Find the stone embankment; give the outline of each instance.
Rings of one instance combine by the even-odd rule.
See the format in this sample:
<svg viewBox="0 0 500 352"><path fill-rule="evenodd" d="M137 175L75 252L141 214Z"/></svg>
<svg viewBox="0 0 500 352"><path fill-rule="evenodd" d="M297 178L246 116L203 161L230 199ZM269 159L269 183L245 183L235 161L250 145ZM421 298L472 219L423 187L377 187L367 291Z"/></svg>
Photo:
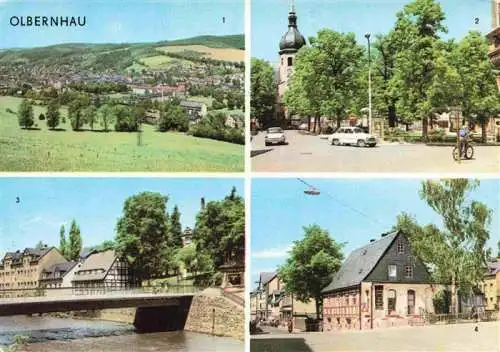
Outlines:
<svg viewBox="0 0 500 352"><path fill-rule="evenodd" d="M220 289L207 289L200 295L193 298L185 326L184 330L189 331L229 337L244 340L245 323L244 312L244 306L238 304L232 300L223 296Z"/></svg>

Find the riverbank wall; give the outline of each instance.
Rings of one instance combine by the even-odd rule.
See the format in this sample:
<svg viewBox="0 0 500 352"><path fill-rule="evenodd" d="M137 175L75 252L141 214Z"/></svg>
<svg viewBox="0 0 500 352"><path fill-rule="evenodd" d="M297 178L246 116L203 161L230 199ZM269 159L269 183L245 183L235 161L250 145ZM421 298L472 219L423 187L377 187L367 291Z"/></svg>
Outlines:
<svg viewBox="0 0 500 352"><path fill-rule="evenodd" d="M203 295L198 295L193 298L185 326L183 330L188 331L202 333L234 338L240 340L244 340L245 330L244 306L239 305L220 294L220 289L218 293L215 290L211 291L205 291Z"/></svg>

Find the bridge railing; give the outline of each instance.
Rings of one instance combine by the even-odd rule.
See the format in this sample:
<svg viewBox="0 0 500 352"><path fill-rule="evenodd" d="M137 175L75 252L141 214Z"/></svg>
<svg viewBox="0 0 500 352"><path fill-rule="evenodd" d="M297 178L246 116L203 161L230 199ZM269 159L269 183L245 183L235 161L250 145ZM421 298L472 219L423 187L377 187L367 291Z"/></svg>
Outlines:
<svg viewBox="0 0 500 352"><path fill-rule="evenodd" d="M118 287L72 287L50 288L18 289L10 289L0 290L0 300L25 298L32 297L59 298L81 296L99 296L103 295L110 296L138 295L145 294L153 295L160 294L194 294L203 290L203 288L190 285L173 285L133 287L128 288Z"/></svg>

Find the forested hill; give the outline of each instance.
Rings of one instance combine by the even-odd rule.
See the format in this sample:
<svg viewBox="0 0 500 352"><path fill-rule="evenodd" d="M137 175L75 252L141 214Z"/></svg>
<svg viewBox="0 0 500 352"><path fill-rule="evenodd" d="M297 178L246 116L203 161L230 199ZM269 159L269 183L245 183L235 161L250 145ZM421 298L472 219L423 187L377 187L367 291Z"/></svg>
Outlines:
<svg viewBox="0 0 500 352"><path fill-rule="evenodd" d="M125 69L135 63L140 63L143 59L160 55L170 55L169 48L175 48L172 52L179 56L185 52L191 59L197 52L199 57L210 57L215 60L225 61L224 50L237 53L241 50L241 57L244 58L244 35L214 36L207 35L184 39L151 43L92 44L88 43L71 43L54 45L50 46L24 49L9 49L0 51L0 66L25 65L51 67L56 66L69 65L86 70L121 69Z"/></svg>

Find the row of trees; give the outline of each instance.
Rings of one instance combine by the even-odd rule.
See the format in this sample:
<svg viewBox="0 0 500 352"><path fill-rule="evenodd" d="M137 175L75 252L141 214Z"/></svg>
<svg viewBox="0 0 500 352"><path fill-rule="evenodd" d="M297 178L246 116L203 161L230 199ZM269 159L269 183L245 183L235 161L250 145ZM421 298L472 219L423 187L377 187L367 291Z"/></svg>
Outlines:
<svg viewBox="0 0 500 352"><path fill-rule="evenodd" d="M445 42L440 36L448 31L444 24L445 16L439 3L434 0L414 0L399 12L394 26L386 35L377 35L372 48L371 62L372 72L373 107L375 115L387 119L390 127L394 127L399 123L408 125L421 120L425 139L436 114L448 111L452 107L461 109L466 120L472 123L482 125L484 141L486 138L486 126L490 117L500 112L500 96L494 79L498 73L488 59L488 40L479 32L471 31L460 41L450 40ZM309 39L311 45L300 50L296 57L293 74L283 102L291 114L313 117L328 116L337 121L337 126L351 114L359 115L368 103L368 70L369 62L367 50L357 42L353 33L340 33L324 28L316 36ZM275 114L274 107L276 86L271 65L265 61L254 59L252 63L252 117L259 119L261 124L266 125Z"/></svg>
<svg viewBox="0 0 500 352"><path fill-rule="evenodd" d="M118 221L116 229L117 233L115 238L118 254L127 260L131 268L140 280L145 280L164 277L173 272L178 272L181 263L189 272L209 274L214 280L217 276L217 269L223 262L225 253L232 252L243 258L244 252L244 203L242 198L236 194L234 187L230 194L222 200L209 202L198 213L193 231L194 244L190 247L182 247L182 232L179 208L175 206L171 215L167 214L167 207L168 197L158 193L148 192L140 193L129 198L125 202L122 216Z"/></svg>
<svg viewBox="0 0 500 352"><path fill-rule="evenodd" d="M479 182L466 179L452 179L440 181L424 181L418 195L442 218L442 227L434 224L420 225L411 215L404 213L398 216L394 229L402 231L408 238L416 256L422 260L431 274L432 281L438 283L451 285L451 302L452 312L458 312L457 291L462 297L470 295L482 280L486 263L491 258L491 250L485 246L489 238L489 227L492 217L492 211L484 203L470 199L469 193L479 186ZM328 231L316 225L304 227L304 239L294 242L287 261L279 269L279 276L284 282L286 291L294 294L297 299L306 303L313 297L316 301L316 314L320 316L322 297L321 290L330 283L334 273L338 271L344 258L343 249L345 243L339 243L332 238ZM498 256L500 257L500 243Z"/></svg>

